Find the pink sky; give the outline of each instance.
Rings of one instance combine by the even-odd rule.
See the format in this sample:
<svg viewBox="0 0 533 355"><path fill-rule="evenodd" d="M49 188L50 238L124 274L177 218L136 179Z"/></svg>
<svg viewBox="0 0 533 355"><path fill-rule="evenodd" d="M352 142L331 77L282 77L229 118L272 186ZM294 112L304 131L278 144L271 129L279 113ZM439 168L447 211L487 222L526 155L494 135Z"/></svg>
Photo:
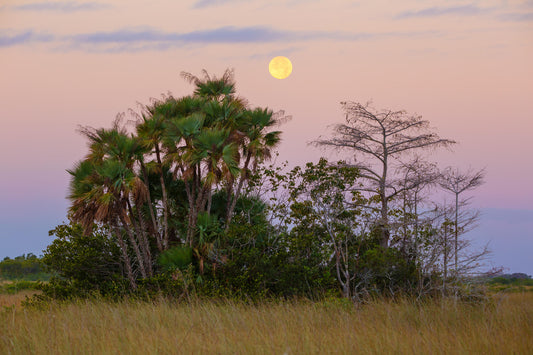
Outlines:
<svg viewBox="0 0 533 355"><path fill-rule="evenodd" d="M298 164L317 159L321 152L307 146L307 142L327 132L327 126L343 120L338 102L346 100L365 102L372 99L377 108L403 109L421 114L442 136L459 141L453 152L443 152L432 157L441 164L487 169L487 183L476 191L476 206L483 208L533 211L533 104L533 1L416 1L276 0L104 1L9 1L0 6L0 152L1 156L0 195L0 257L31 251L38 253L48 242L46 231L65 218L68 177L65 171L85 154L85 140L75 132L78 125L109 126L115 115L168 91L177 96L191 93L191 86L179 77L181 70L199 74L202 68L219 75L227 68L235 68L238 91L254 105L284 110L294 118L285 126L280 158ZM293 64L293 74L286 80L275 80L268 74L268 61L277 54L289 57ZM533 225L524 219L524 227L516 231L530 244L516 244L516 249L533 248Z"/></svg>

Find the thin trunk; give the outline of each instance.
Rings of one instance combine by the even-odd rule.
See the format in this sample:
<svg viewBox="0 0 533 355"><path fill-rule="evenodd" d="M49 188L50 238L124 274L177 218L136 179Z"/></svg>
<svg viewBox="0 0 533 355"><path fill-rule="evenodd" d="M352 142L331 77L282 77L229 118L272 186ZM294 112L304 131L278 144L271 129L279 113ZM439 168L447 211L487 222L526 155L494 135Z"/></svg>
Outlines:
<svg viewBox="0 0 533 355"><path fill-rule="evenodd" d="M455 218L455 231L454 252L454 259L455 257L454 263L454 267L456 275L457 277L458 269L458 198L459 194L457 193L455 194L456 199Z"/></svg>
<svg viewBox="0 0 533 355"><path fill-rule="evenodd" d="M144 260L140 251L139 246L137 242L133 233L129 227L123 216L120 216L120 219L123 225L124 230L125 229L133 248L138 262L142 277L146 279L147 275L146 270L144 264Z"/></svg>
<svg viewBox="0 0 533 355"><path fill-rule="evenodd" d="M148 204L152 223L155 235L155 237L158 249L160 252L163 251L161 236L159 232L159 229L155 215L151 198L149 182L148 175L144 163L141 163L141 168L145 182L148 192L147 197L148 195Z"/></svg>
<svg viewBox="0 0 533 355"><path fill-rule="evenodd" d="M188 223L187 238L187 242L192 248L193 244L194 234L196 229L197 217L199 212L198 209L198 195L200 194L199 179L199 173L198 166L193 166L193 174L191 186L191 194L189 198L189 210Z"/></svg>
<svg viewBox="0 0 533 355"><path fill-rule="evenodd" d="M146 271L149 276L152 276L151 258L150 253L148 241L146 236L144 224L143 220L142 215L139 208L137 208L137 215L140 222L136 223L134 218L133 209L128 198L127 205L131 218L132 223L138 237L140 244L140 248L143 259L143 262L146 268Z"/></svg>
<svg viewBox="0 0 533 355"><path fill-rule="evenodd" d="M382 176L379 183L380 183L381 206L381 238L380 245L384 248L388 248L389 236L390 234L388 228L388 202L386 194L387 168L388 170L388 156L386 144L386 136L384 131L383 138L383 167Z"/></svg>
<svg viewBox="0 0 533 355"><path fill-rule="evenodd" d="M418 203L417 193L415 190L414 200L414 204L415 224L414 228L415 246L415 250L418 257L418 244L419 240L418 233L418 211L417 213Z"/></svg>
<svg viewBox="0 0 533 355"><path fill-rule="evenodd" d="M235 178L232 176L228 181L227 185L226 198L227 196L226 205L226 226L225 228L227 232L229 225L228 220L229 212L231 208L232 203L233 189L235 181Z"/></svg>
<svg viewBox="0 0 533 355"><path fill-rule="evenodd" d="M186 189L188 197L189 208L188 215L188 226L186 238L186 243L190 246L192 246L192 236L193 232L192 227L193 215L195 214L194 193L194 183L191 183L189 188L187 189Z"/></svg>
<svg viewBox="0 0 533 355"><path fill-rule="evenodd" d="M163 241L162 246L164 250L168 249L169 244L168 223L168 200L165 182L164 181L163 168L161 159L160 154L159 145L158 142L155 146L157 160L159 167L160 182L162 188L164 216L164 230Z"/></svg>
<svg viewBox="0 0 533 355"><path fill-rule="evenodd" d="M381 205L381 219L380 223L381 235L380 245L384 248L388 248L389 235L388 224L388 203L387 198L385 194L385 184L380 182L380 189L383 189L380 191Z"/></svg>
<svg viewBox="0 0 533 355"><path fill-rule="evenodd" d="M119 246L122 252L122 257L125 265L127 277L133 290L137 290L137 287L133 273L131 262L127 250L127 246L122 236L122 234L117 224L113 223L113 225Z"/></svg>
<svg viewBox="0 0 533 355"><path fill-rule="evenodd" d="M447 222L445 222L444 229L444 266L443 264L444 269L443 288L443 294L446 295L446 291L447 273L448 253L448 237Z"/></svg>
<svg viewBox="0 0 533 355"><path fill-rule="evenodd" d="M150 277L153 276L152 259L150 248L150 244L146 233L146 229L143 216L142 215L140 208L137 208L137 211L140 225L142 240L142 245L144 253L145 258L145 262L147 266L147 270Z"/></svg>
<svg viewBox="0 0 533 355"><path fill-rule="evenodd" d="M249 151L243 168L241 171L241 173L238 184L237 189L231 198L231 203L230 207L227 211L226 224L226 232L229 228L229 227L231 220L236 204L241 192L244 182L248 177L246 176L248 168L251 158L251 154Z"/></svg>
<svg viewBox="0 0 533 355"><path fill-rule="evenodd" d="M208 215L210 215L212 202L212 190L210 189L209 188L207 200L207 205L206 210Z"/></svg>

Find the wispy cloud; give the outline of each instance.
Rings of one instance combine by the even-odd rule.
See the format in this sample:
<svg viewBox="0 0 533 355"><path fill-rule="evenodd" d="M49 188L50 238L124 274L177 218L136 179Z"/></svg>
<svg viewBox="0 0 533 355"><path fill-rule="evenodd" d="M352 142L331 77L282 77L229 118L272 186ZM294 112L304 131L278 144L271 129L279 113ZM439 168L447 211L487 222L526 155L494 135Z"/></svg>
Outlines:
<svg viewBox="0 0 533 355"><path fill-rule="evenodd" d="M449 15L468 16L481 14L487 12L488 10L479 7L475 5L463 5L465 6L441 7L431 7L423 9L416 11L409 11L403 12L396 16L397 19L413 18L428 17L433 17Z"/></svg>
<svg viewBox="0 0 533 355"><path fill-rule="evenodd" d="M28 44L34 42L50 42L54 40L54 36L47 34L40 34L36 33L32 30L26 30L28 31L20 32L15 34L5 33L0 33L0 47L6 47L24 44Z"/></svg>
<svg viewBox="0 0 533 355"><path fill-rule="evenodd" d="M530 13L507 13L499 15L498 18L503 21L516 22L529 22L533 21L533 12L528 12Z"/></svg>
<svg viewBox="0 0 533 355"><path fill-rule="evenodd" d="M90 11L99 10L111 7L110 5L102 3L94 2L74 2L70 1L56 2L39 2L16 5L9 6L9 9L20 11L44 11L65 12L69 13L71 12L86 11Z"/></svg>
<svg viewBox="0 0 533 355"><path fill-rule="evenodd" d="M153 42L163 43L229 43L264 42L272 42L282 40L294 36L294 33L273 30L267 27L247 27L243 28L229 27L223 27L215 29L195 31L184 33L163 32L149 29L147 30L135 30L129 29L107 32L100 32L76 35L71 38L76 42L81 43L95 44Z"/></svg>
<svg viewBox="0 0 533 355"><path fill-rule="evenodd" d="M134 30L128 29L109 32L100 32L76 35L72 37L72 41L79 44L101 45L106 44L134 44L149 43L169 46L182 44L251 43L288 42L328 39L347 40L359 40L377 36L374 34L362 33L354 34L326 32L286 31L273 29L269 27L254 26L241 28L228 26L215 29L203 30L181 33L164 32L153 30Z"/></svg>
<svg viewBox="0 0 533 355"><path fill-rule="evenodd" d="M175 32L165 32L154 29L124 29L115 31L86 33L67 36L52 36L38 34L32 31L27 31L13 35L13 34L0 35L0 46L6 47L33 42L46 42L54 40L60 50L81 50L103 52L115 52L153 50L164 50L175 47L189 44L204 45L208 44L271 43L283 43L290 45L300 42L319 40L346 41L357 41L378 38L403 37L412 37L436 34L432 32L379 33L355 33L316 31L293 31L279 30L263 26L253 26L251 27L227 27L179 33Z"/></svg>
<svg viewBox="0 0 533 355"><path fill-rule="evenodd" d="M202 8L219 5L231 2L236 0L198 0L194 3L193 8Z"/></svg>
<svg viewBox="0 0 533 355"><path fill-rule="evenodd" d="M254 0L196 0L192 7L192 8L197 9L210 7L227 4L232 3L240 3L244 2L249 3ZM320 1L321 0L284 0L283 4L290 7L299 5L303 4L307 4Z"/></svg>
<svg viewBox="0 0 533 355"><path fill-rule="evenodd" d="M487 15L491 15L496 19L501 21L516 22L528 22L533 21L533 12L529 11L513 12L501 12L505 9L501 7L481 8L475 5L464 5L466 6L444 7L432 7L423 9L416 11L409 11L403 12L396 16L395 19L418 18L427 18L451 15L449 16L464 16ZM531 1L524 5L531 6L533 1Z"/></svg>

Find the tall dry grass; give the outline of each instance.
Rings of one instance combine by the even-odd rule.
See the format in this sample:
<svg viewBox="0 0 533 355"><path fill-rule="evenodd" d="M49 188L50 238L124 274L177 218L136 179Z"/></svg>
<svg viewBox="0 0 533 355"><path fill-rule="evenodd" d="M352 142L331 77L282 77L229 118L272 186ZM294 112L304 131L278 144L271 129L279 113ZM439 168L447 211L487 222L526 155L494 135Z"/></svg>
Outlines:
<svg viewBox="0 0 533 355"><path fill-rule="evenodd" d="M316 303L304 302L267 303L254 306L230 302L198 302L191 305L175 305L168 302L148 303L134 302L112 303L92 301L49 305L44 310L7 308L0 313L0 354L179 354L419 354L533 354L533 293L506 295L485 305L471 305L435 302L418 305L405 301L395 303L380 301L358 308L334 301Z"/></svg>
<svg viewBox="0 0 533 355"><path fill-rule="evenodd" d="M32 290L24 290L13 294L0 294L0 312L4 309L12 307L21 308L21 304L26 298L40 292ZM0 324L0 329L2 327Z"/></svg>

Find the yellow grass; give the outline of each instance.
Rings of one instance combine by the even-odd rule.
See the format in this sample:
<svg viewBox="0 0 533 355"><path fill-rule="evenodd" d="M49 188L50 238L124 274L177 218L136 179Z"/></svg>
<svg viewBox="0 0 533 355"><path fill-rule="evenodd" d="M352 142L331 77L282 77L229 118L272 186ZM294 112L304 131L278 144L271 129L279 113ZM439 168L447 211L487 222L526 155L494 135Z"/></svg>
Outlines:
<svg viewBox="0 0 533 355"><path fill-rule="evenodd" d="M21 302L25 300L27 296L28 297L34 294L39 293L38 291L30 290L24 290L14 294L0 294L0 311L6 308L12 307L21 308ZM0 324L0 329L2 327Z"/></svg>
<svg viewBox="0 0 533 355"><path fill-rule="evenodd" d="M155 303L125 302L117 304L102 302L80 302L72 304L54 304L43 310L10 308L0 311L0 354L63 354L68 353L99 354L290 354L533 354L533 293L504 294L489 304L479 306L430 303L420 306L406 301L395 303L380 301L357 309L335 301L317 303L303 302L269 303L257 306L228 302L221 303L201 302L190 305L161 302Z"/></svg>

